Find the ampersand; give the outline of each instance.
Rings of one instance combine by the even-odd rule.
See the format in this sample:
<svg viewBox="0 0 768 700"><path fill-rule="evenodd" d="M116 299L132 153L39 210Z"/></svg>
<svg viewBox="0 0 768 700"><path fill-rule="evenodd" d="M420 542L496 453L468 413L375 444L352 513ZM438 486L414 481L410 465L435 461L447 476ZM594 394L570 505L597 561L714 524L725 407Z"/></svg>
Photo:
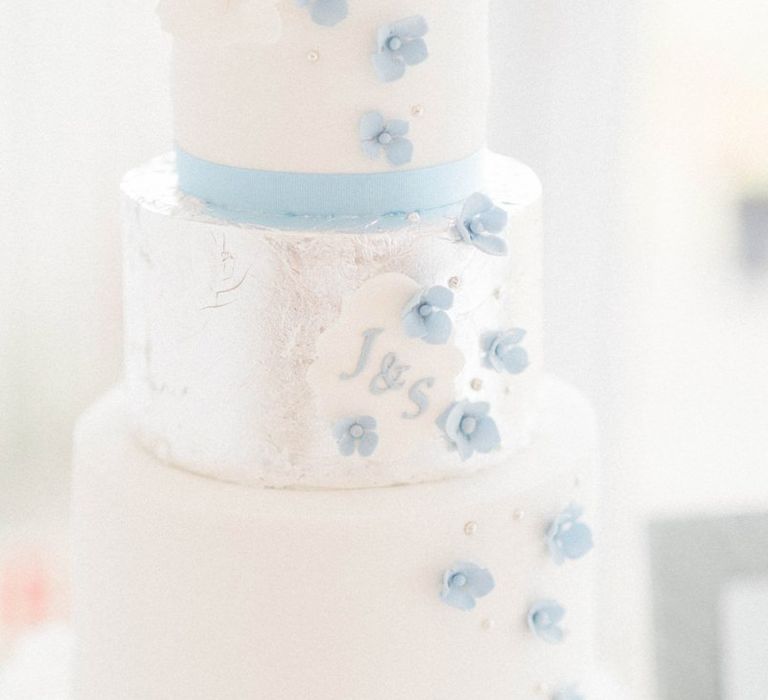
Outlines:
<svg viewBox="0 0 768 700"><path fill-rule="evenodd" d="M401 376L411 367L398 363L396 354L389 352L382 359L380 372L372 378L370 385L370 391L377 396L388 391L401 388L405 383Z"/></svg>

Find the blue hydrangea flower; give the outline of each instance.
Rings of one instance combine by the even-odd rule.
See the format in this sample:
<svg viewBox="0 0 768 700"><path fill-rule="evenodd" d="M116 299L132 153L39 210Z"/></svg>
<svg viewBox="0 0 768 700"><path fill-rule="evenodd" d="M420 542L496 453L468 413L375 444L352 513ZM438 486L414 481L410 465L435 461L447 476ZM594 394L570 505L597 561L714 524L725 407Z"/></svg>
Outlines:
<svg viewBox="0 0 768 700"><path fill-rule="evenodd" d="M378 31L377 38L378 50L372 57L374 67L380 80L388 82L400 79L405 74L406 66L413 66L425 61L428 57L427 45L423 37L428 31L427 21L421 16L413 16L382 27Z"/></svg>
<svg viewBox="0 0 768 700"><path fill-rule="evenodd" d="M488 414L490 410L490 404L483 402L474 403L465 400L455 403L439 417L437 422L451 443L455 445L462 460L466 460L476 452L487 453L498 447L501 441L499 432L495 422Z"/></svg>
<svg viewBox="0 0 768 700"><path fill-rule="evenodd" d="M397 119L386 121L379 112L368 112L361 118L359 130L363 150L368 157L374 160L380 158L382 149L391 164L397 166L404 165L412 160L413 144L405 137L409 130L409 125L407 121Z"/></svg>
<svg viewBox="0 0 768 700"><path fill-rule="evenodd" d="M552 644L560 643L564 638L565 634L560 625L567 611L556 601L552 600L540 600L533 604L529 611L527 619L529 627L535 636L545 642Z"/></svg>
<svg viewBox="0 0 768 700"><path fill-rule="evenodd" d="M484 597L494 589L495 585L494 579L489 571L469 562L458 562L444 572L440 597L444 602L453 607L466 611L472 610L476 605L476 598Z"/></svg>
<svg viewBox="0 0 768 700"><path fill-rule="evenodd" d="M300 7L310 7L312 20L316 23L325 26L332 26L337 24L347 17L348 11L347 0L296 0L296 4Z"/></svg>
<svg viewBox="0 0 768 700"><path fill-rule="evenodd" d="M357 451L361 456L366 457L372 455L378 444L379 438L376 432L377 424L376 420L369 416L343 419L336 423L334 430L340 453L345 456L350 456Z"/></svg>
<svg viewBox="0 0 768 700"><path fill-rule="evenodd" d="M484 361L486 366L498 372L507 372L514 375L522 373L529 366L529 359L527 351L519 344L525 339L526 331L518 327L511 330L487 333L481 339L481 345L486 354Z"/></svg>
<svg viewBox="0 0 768 700"><path fill-rule="evenodd" d="M561 565L568 559L574 560L585 556L593 547L592 531L589 526L579 521L583 513L583 509L575 504L571 504L553 520L547 534L547 542L551 556L557 565Z"/></svg>
<svg viewBox="0 0 768 700"><path fill-rule="evenodd" d="M557 691L554 696L552 700L586 700L586 696L580 693L575 686L570 686Z"/></svg>
<svg viewBox="0 0 768 700"><path fill-rule="evenodd" d="M425 291L420 291L415 297L410 300L403 310L402 315L404 330L408 336L422 339L428 343L437 345L447 343L452 331L452 322L446 311L452 307L454 298L453 292L446 287L435 286Z"/></svg>
<svg viewBox="0 0 768 700"><path fill-rule="evenodd" d="M506 227L508 219L506 211L495 205L491 199L482 193L475 193L467 199L456 222L456 228L462 241L473 245L485 253L498 256L507 254L507 243L500 235Z"/></svg>

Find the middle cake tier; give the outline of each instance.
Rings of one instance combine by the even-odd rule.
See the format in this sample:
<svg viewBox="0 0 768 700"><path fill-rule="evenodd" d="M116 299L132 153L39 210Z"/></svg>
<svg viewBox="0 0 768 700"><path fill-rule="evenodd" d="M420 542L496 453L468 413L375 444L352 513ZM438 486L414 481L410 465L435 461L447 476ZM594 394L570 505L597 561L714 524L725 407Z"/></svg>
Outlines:
<svg viewBox="0 0 768 700"><path fill-rule="evenodd" d="M126 374L130 414L135 435L146 448L168 463L224 480L263 486L306 488L355 488L440 480L500 464L504 451L525 446L536 419L533 398L540 359L540 185L531 170L510 159L488 154L484 189L443 217L422 221L416 213L399 229L370 222L342 230L280 230L214 219L198 201L178 194L173 157L162 157L128 174L123 185L125 242Z"/></svg>

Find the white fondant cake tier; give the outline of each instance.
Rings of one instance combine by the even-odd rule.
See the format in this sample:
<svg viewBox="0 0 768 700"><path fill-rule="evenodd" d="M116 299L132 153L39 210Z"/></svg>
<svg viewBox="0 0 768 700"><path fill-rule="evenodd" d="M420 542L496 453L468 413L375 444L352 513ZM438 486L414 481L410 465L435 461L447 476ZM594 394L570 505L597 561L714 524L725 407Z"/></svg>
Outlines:
<svg viewBox="0 0 768 700"><path fill-rule="evenodd" d="M75 689L76 700L152 700L183 699L336 700L518 700L555 697L556 690L585 682L593 664L591 555L556 566L547 549L546 532L554 517L572 501L584 506L587 523L594 519L592 474L596 439L590 410L578 393L548 378L539 392L542 419L529 451L506 456L504 469L441 483L352 491L291 491L253 488L214 481L162 465L134 445L127 430L122 395L117 391L86 413L77 430L73 501L75 618L78 644ZM496 585L470 612L450 606L440 596L443 573L458 562L476 563L491 573ZM557 600L565 609L563 643L551 644L533 634L526 620L531 605L540 600Z"/></svg>
<svg viewBox="0 0 768 700"><path fill-rule="evenodd" d="M363 114L376 110L386 118L408 121L414 156L403 168L416 169L463 159L484 147L489 84L487 0L355 0L348 2L348 16L334 26L324 26L312 21L311 6L328 0L313 1L300 8L295 0L226 3L221 0L163 0L161 8L165 26L175 34L172 82L176 136L179 146L190 154L216 163L258 170L329 173L387 172L393 169L384 157L372 160L362 151L358 130ZM423 17L429 29L424 38L429 56L416 65L409 65L398 80L382 81L375 71L372 56L379 52L378 29L416 15ZM248 5L265 16L251 28L236 16ZM278 14L278 28L273 25L273 7Z"/></svg>
<svg viewBox="0 0 768 700"><path fill-rule="evenodd" d="M217 220L208 216L196 201L177 194L172 158L162 158L129 173L124 182L126 355L128 404L133 428L145 446L164 461L224 480L270 486L351 488L437 480L503 464L513 449L525 444L536 414L530 400L540 362L540 185L530 170L509 158L488 155L487 193L510 214L504 234L508 254L490 255L470 243L459 241L452 220L417 221L396 229L379 230L375 225L355 231L278 230ZM463 459L436 422L453 401L488 402L506 452L497 450ZM402 312L417 291L437 285L453 292L452 337L444 345L406 336ZM531 365L517 374L489 365L482 342L487 335L512 329L527 331L520 344ZM378 446L371 456L356 454L342 458L333 429L341 420L368 415L377 421ZM366 334L374 336L363 364Z"/></svg>

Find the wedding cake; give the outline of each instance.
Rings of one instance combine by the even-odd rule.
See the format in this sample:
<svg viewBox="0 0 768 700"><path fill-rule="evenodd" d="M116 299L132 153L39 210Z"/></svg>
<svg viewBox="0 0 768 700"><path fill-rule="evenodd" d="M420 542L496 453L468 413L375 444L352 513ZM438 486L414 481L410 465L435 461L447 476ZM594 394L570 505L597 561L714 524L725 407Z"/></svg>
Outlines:
<svg viewBox="0 0 768 700"><path fill-rule="evenodd" d="M172 77L176 150L128 173L122 186L125 253L125 375L123 383L86 413L76 430L73 498L76 654L74 695L79 700L431 700L574 699L584 697L593 664L591 576L595 435L590 409L578 393L542 372L540 283L541 191L535 175L520 163L485 150L485 124L489 94L488 0L162 0L158 15L173 39Z"/></svg>

